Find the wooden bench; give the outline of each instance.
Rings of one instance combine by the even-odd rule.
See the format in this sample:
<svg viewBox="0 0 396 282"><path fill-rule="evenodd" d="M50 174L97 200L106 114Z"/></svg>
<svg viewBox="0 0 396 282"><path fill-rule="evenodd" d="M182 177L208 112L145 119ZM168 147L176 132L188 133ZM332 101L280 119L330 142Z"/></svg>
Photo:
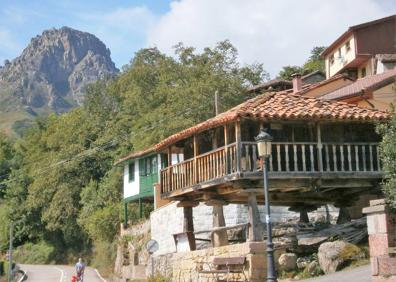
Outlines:
<svg viewBox="0 0 396 282"><path fill-rule="evenodd" d="M230 281L230 274L234 274L239 273L243 275L244 281L248 281L248 280L245 274L246 264L246 257L216 257L210 262L206 262L202 264L200 269L198 269L198 279L200 274L210 274L218 281L220 281L219 278L221 275L225 275L225 281ZM205 264L207 267L206 269L204 268Z"/></svg>

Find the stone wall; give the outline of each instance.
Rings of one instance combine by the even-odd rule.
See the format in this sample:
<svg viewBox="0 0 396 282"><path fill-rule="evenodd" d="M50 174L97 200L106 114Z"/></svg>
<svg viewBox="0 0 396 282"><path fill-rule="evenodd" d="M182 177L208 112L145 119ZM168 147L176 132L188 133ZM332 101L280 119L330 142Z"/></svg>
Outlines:
<svg viewBox="0 0 396 282"><path fill-rule="evenodd" d="M384 200L372 200L369 207L363 209L363 213L367 214L367 223L369 238L369 245L371 266L372 280L374 282L396 282L396 254L391 248L396 247L396 216L395 212L390 211Z"/></svg>
<svg viewBox="0 0 396 282"><path fill-rule="evenodd" d="M200 281L205 282L218 281L211 275L199 274L198 269L204 267L204 262L209 262L215 257L238 257L242 256L246 257L246 267L245 274L248 280L252 282L264 281L266 277L266 261L265 242L247 242L245 243L232 245L189 252L185 252L154 256L153 260L154 264L153 268L150 262L147 268L147 276L151 275L152 270L156 273L160 273L165 276L176 282L181 281ZM275 261L277 262L279 257L284 251L280 249L275 249ZM243 276L240 274L233 274L234 276L232 280L243 281Z"/></svg>
<svg viewBox="0 0 396 282"><path fill-rule="evenodd" d="M117 250L117 254L115 262L114 274L111 281L119 282L132 281L135 279L145 279L145 275L147 262L150 257L145 248L145 243L149 240L150 232L150 221L145 221L145 222L124 228L122 224L120 226L120 240L118 240Z"/></svg>
<svg viewBox="0 0 396 282"><path fill-rule="evenodd" d="M175 252L176 251L173 234L179 233L183 231L183 208L177 208L175 201L159 208L152 212L150 217L151 225L151 237L159 243L159 249L154 255L159 255ZM204 204L201 204L193 209L194 229L196 231L208 230L212 228L213 219L212 212L213 208ZM248 209L247 205L233 204L224 206L224 213L225 221L227 226L248 222ZM299 214L294 212L288 211L288 207L276 207L271 208L273 222L283 222L292 219L299 219ZM312 220L325 219L326 215L325 207L321 207L316 211L308 214ZM261 220L263 223L265 220L265 213L264 206L260 204L259 208ZM337 218L338 209L331 206L330 207L331 218ZM204 235L199 235L200 239L204 237Z"/></svg>

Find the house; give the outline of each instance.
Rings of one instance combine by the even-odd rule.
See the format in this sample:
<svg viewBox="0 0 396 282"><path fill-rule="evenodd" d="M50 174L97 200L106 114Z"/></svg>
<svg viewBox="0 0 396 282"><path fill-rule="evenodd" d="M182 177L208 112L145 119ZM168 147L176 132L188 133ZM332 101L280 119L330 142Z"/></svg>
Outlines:
<svg viewBox="0 0 396 282"><path fill-rule="evenodd" d="M192 208L202 202L212 205L225 205L231 203L249 203L250 228L255 228L254 214L257 209L256 205L263 202L263 173L254 138L259 132L260 128L267 128L274 139L269 163L270 191L271 204L290 207L297 211L312 210L319 206L329 203L342 208L352 205L362 194L378 194L382 173L378 150L379 137L374 131L374 123L388 119L388 113L376 110L362 108L351 104L322 100L281 91L273 93L266 93L249 100L215 117L168 137L155 146L156 151L166 157L176 152L184 155L184 161L163 168L160 173L160 189L161 197L179 202L179 206L185 209L185 231L193 231L193 221ZM253 230L248 234L257 234Z"/></svg>
<svg viewBox="0 0 396 282"><path fill-rule="evenodd" d="M125 225L128 225L128 203L133 202L139 202L139 216L142 217L142 202L150 202L154 203L154 184L158 182L160 169L166 165L162 163L161 155L155 152L154 148L148 148L148 149L136 152L133 153L117 161L115 165L123 165L123 196L125 219Z"/></svg>
<svg viewBox="0 0 396 282"><path fill-rule="evenodd" d="M321 71L319 70L317 70L310 73L306 74L301 77L303 85L304 84L311 84L320 82L326 79L326 78L325 74Z"/></svg>
<svg viewBox="0 0 396 282"><path fill-rule="evenodd" d="M344 74L338 74L328 79L320 81L315 83L304 85L302 79L301 75L296 74L293 78L293 88L288 91L296 94L303 95L309 97L319 97L348 85L354 82L355 80ZM301 79L301 83L297 81Z"/></svg>
<svg viewBox="0 0 396 282"><path fill-rule="evenodd" d="M359 79L348 85L320 96L321 99L343 101L343 102L352 103L362 107L379 109L382 110L394 111L396 103L396 68L381 73L364 77Z"/></svg>
<svg viewBox="0 0 396 282"><path fill-rule="evenodd" d="M370 75L376 74L394 67L396 50L395 40L396 36L396 15L392 15L381 19L357 25L351 27L339 37L327 48L322 52L322 56L325 60L326 74L326 79L341 73L345 73L352 78L361 78Z"/></svg>
<svg viewBox="0 0 396 282"><path fill-rule="evenodd" d="M293 85L292 81L279 79L274 79L264 83L251 87L246 91L250 97L267 92L273 92L292 89ZM325 74L318 70L307 74L301 77L302 85L313 85L324 80L325 80Z"/></svg>
<svg viewBox="0 0 396 282"><path fill-rule="evenodd" d="M203 252L199 250L188 254L185 250L195 250L197 240L211 240L213 248L205 250L204 255L212 257L224 253L235 253L246 256L249 260L248 265L249 281L262 281L266 270L253 266L255 259L265 266L265 253L263 241L263 231L259 213L259 204L264 204L263 177L263 166L258 155L257 144L254 139L264 127L273 136L272 151L269 160L269 188L271 205L288 207L303 214L331 202L343 212L363 195L371 195L375 197L381 194L380 183L383 175L378 150L379 137L375 132L374 123L388 120L390 114L377 110L363 108L350 104L294 94L286 91L264 93L210 119L168 137L154 146L156 152L168 159L168 165L161 169L160 174L159 192L162 198L173 202L173 209L168 209L169 205L154 211L151 216L152 237L159 242L159 246L180 244L183 252L175 256L187 264L171 264L172 271L190 279L196 269L198 261L202 259ZM225 210L236 205L245 206L247 210L246 223L228 226ZM228 245L227 230L243 227L247 229L246 241ZM205 217L195 214L197 208L213 209ZM176 153L183 155L183 161L171 164L171 156ZM201 230L202 223L214 223L210 230ZM210 232L211 238L202 238L203 232ZM178 228L171 233L166 230L166 226ZM169 257L165 255L157 259L169 261ZM234 209L234 214L239 216L242 212ZM185 249L187 242L190 247Z"/></svg>

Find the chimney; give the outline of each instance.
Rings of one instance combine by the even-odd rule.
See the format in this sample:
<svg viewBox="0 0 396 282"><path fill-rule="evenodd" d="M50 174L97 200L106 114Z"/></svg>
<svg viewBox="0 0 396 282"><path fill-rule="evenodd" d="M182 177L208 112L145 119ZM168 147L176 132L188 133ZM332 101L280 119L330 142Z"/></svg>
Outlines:
<svg viewBox="0 0 396 282"><path fill-rule="evenodd" d="M293 93L295 93L299 92L302 88L302 83L301 74L297 73L296 73L292 75L293 79L292 81L293 85Z"/></svg>

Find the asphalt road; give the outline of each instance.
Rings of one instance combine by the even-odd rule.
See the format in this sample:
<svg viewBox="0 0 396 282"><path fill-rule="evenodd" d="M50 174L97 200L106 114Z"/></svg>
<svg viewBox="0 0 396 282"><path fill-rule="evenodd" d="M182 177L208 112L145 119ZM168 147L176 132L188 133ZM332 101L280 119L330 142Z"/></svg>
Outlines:
<svg viewBox="0 0 396 282"><path fill-rule="evenodd" d="M74 267L70 266L60 265L20 265L20 269L27 273L27 282L70 282L72 276L75 272ZM88 267L86 267L84 278L84 282L107 282L99 276L95 269Z"/></svg>
<svg viewBox="0 0 396 282"><path fill-rule="evenodd" d="M319 277L310 279L302 280L300 281L307 282L371 282L371 274L370 265L365 265L367 266L358 267L351 269L334 273Z"/></svg>

